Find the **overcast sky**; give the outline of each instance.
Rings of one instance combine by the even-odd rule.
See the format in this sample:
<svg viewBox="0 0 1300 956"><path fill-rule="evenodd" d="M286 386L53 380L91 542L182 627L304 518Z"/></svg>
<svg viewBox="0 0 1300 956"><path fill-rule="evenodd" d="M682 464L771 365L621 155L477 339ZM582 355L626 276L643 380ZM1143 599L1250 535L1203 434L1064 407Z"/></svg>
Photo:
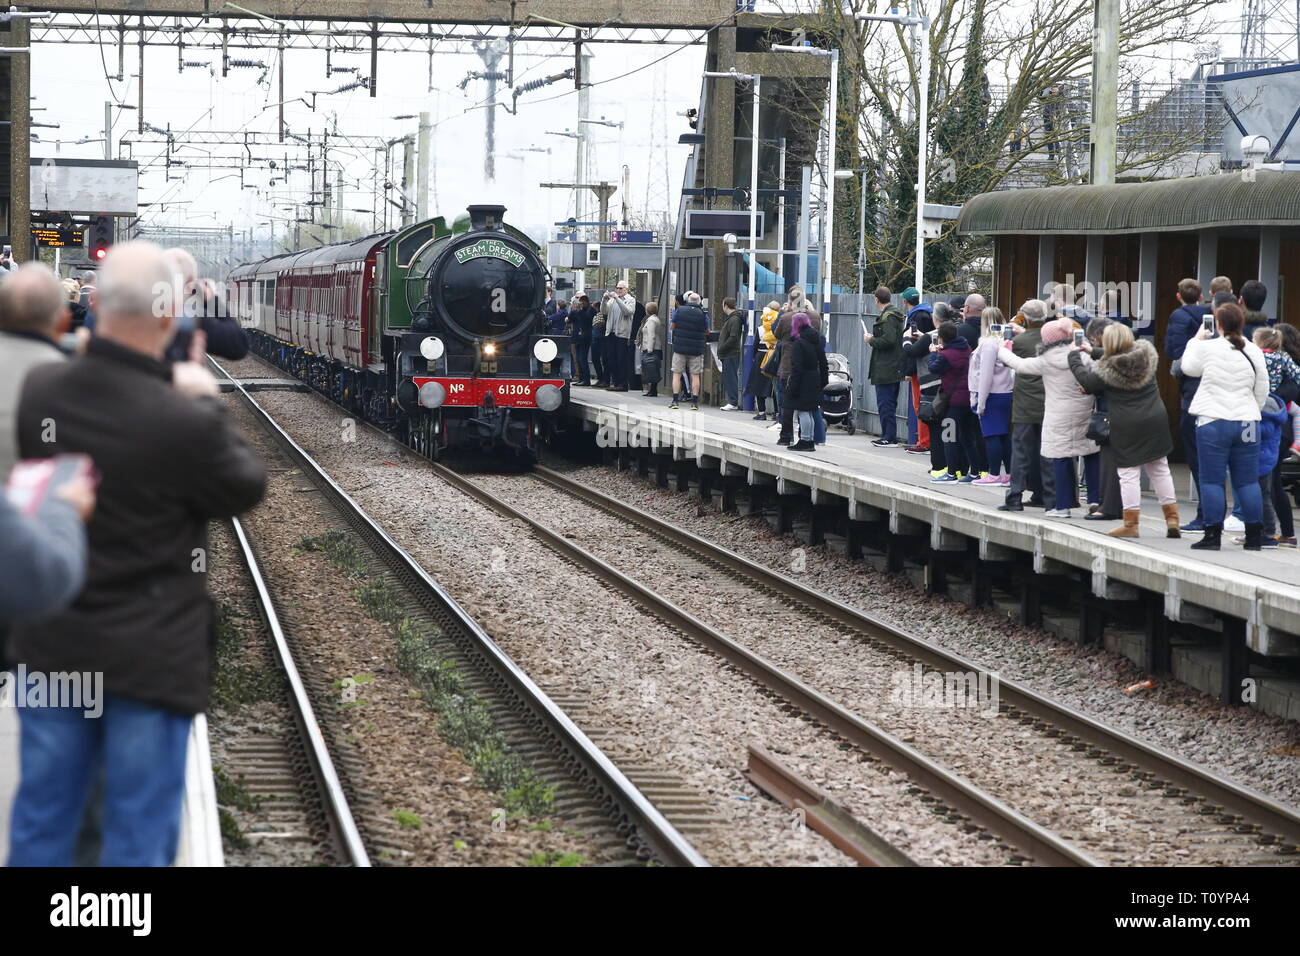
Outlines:
<svg viewBox="0 0 1300 956"><path fill-rule="evenodd" d="M299 102L287 106L286 122L294 132L319 131L336 115L341 132L391 139L415 130L416 121L390 118L427 109L433 116L437 213L457 214L469 202L505 203L515 224L543 228L572 214L571 193L537 188L542 181L572 181L576 142L549 132L577 129L578 96L570 80L521 96L519 116L497 109L497 179L487 184L483 174L485 110L476 108L486 96L486 83L474 79L463 92L456 87L468 71L484 69L476 54L438 54L434 60L433 92L428 92L428 56L420 53L385 53L380 56L378 98L363 89L317 97L315 113ZM686 121L677 114L697 104L704 47L593 44L591 115L625 123L623 131L593 125L595 178L618 181L623 162L630 168L632 209L645 208L650 175L662 203L666 171L668 208L674 211L688 147L676 145ZM275 131L278 91L274 69L261 83L258 70L235 69L225 79L191 67L179 74L173 48L147 48L145 118L151 125L176 130ZM142 213L149 223L246 228L293 212L273 208L273 202L308 198L307 173L295 173L290 185L267 189L268 170L247 170L244 181L259 188L241 189L238 167L187 170L182 180L165 181L161 163L144 168L153 153L141 150L140 202L189 202ZM59 129L36 128L42 140L102 137L104 101L137 102L137 79L109 83L94 45L37 44L31 57L35 120L60 123ZM286 99L337 88L353 78L347 73L326 77L324 52L286 51ZM556 73L572 65L571 46L522 43L517 47L516 80L521 81ZM345 191L343 207L373 209L373 153L352 154L337 150L332 157L347 160L346 177L362 186ZM1183 76L1194 64L1187 51L1169 50L1164 73ZM63 143L59 156L102 158L103 145ZM115 111L114 143L137 123L136 111ZM664 119L655 151L651 104L661 90ZM333 55L334 66L353 64L368 73L369 54ZM186 57L219 64L219 52L189 48ZM274 67L275 53L231 50L234 57L263 58ZM1229 0L1222 6L1231 31L1241 0ZM1224 54L1236 54L1240 41L1230 33L1221 38ZM54 155L53 143L34 142L32 156ZM528 152L515 159L509 154L529 145L552 149L551 154ZM103 58L115 68L118 53L110 41ZM135 71L136 54L132 48L126 58L128 73ZM202 154L191 150L179 154L202 164ZM268 239L270 226L261 225L257 235ZM392 156L400 178L400 148ZM370 222L370 215L348 214Z"/></svg>
<svg viewBox="0 0 1300 956"><path fill-rule="evenodd" d="M497 109L497 179L489 185L483 173L486 110L477 107L486 97L486 82L472 80L463 92L456 87L468 71L484 69L478 55L438 54L434 61L434 92L428 92L428 58L426 54L380 53L378 97L363 89L316 97L316 112L297 102L286 107L286 122L293 132L320 131L336 114L340 132L391 139L416 130L416 120L392 120L393 116L429 111L435 123L433 150L439 211L459 212L468 203L489 201L507 204L513 222L547 226L573 212L570 192L537 188L541 181L573 181L576 141L548 132L578 129L578 96L570 79L522 96L518 116ZM697 103L704 47L592 45L592 79L605 82L590 91L590 116L625 122L624 130L592 126L595 177L618 182L622 163L630 166L632 207L644 207L653 141L650 123L654 91L663 89L664 135L659 138L658 191L663 194L665 148L673 209L689 147L677 146L678 133L689 131L678 113ZM174 130L275 131L277 110L262 108L279 100L274 71L260 84L258 70L232 70L225 79L191 67L178 74L176 52L165 47L146 50L145 120L155 126ZM103 158L103 143L73 144L79 137L102 137L104 101L137 102L137 81L107 82L95 46L37 44L31 60L37 122L60 122L59 129L35 128L42 140L62 139L59 156ZM141 161L140 202L189 200L189 205L142 213L146 221L200 226L233 223L241 229L266 219L266 214L291 215L271 208L268 170L246 171L245 181L263 188L242 190L236 168L188 171L183 182L165 182L161 163L144 170L147 154L141 146L134 157ZM340 87L352 78L347 73L325 78L325 53L306 50L286 52L286 99ZM560 72L573 64L572 47L520 43L516 66L517 82ZM348 162L346 176L365 185L345 192L343 207L373 209L373 153L338 151L331 156ZM122 133L136 129L138 112L115 109L114 156ZM368 73L369 55L333 55L333 65L355 64ZM302 171L290 183L296 199L307 199L308 175ZM219 63L219 53L188 48L186 57ZM33 142L32 157L55 154L53 142ZM514 159L508 154L529 146L551 148L551 153L524 152ZM208 161L193 150L176 154L198 164ZM396 177L400 177L400 147L392 150ZM116 49L109 44L105 53L115 69ZM137 60L133 49L127 57L128 73ZM288 194L279 184L273 194L280 201ZM232 56L257 57L258 53L232 52Z"/></svg>

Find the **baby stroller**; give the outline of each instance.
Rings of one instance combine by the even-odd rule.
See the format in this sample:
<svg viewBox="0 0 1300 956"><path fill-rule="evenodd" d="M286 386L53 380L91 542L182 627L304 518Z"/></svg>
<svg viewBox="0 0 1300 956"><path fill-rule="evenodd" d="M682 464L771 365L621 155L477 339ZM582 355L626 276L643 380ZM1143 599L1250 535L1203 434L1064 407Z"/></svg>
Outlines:
<svg viewBox="0 0 1300 956"><path fill-rule="evenodd" d="M819 406L828 425L841 425L849 435L855 434L856 428L853 413L852 376L848 360L844 355L837 353L830 353L826 356L828 367L828 381L822 393Z"/></svg>

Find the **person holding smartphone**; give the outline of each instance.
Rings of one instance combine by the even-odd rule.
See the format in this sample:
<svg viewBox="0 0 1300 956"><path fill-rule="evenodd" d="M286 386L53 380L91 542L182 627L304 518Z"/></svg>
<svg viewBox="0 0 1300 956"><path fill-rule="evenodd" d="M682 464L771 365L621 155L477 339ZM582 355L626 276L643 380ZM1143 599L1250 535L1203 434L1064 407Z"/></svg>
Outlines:
<svg viewBox="0 0 1300 956"><path fill-rule="evenodd" d="M1075 496L1074 458L1083 456L1089 502L1100 503L1100 474L1099 447L1086 435L1094 404L1093 397L1081 391L1070 368L1068 357L1075 335L1075 323L1066 317L1044 323L1041 334L1042 350L1036 357L1026 359L1007 347L998 351L998 360L1011 367L1019 378L1021 374L1041 375L1044 393L1041 453L1045 469L1050 464L1053 476L1053 500L1049 504L1048 516L1070 518Z"/></svg>
<svg viewBox="0 0 1300 956"><path fill-rule="evenodd" d="M982 335L970 361L969 386L972 407L978 419L987 455L988 474L975 480L974 485L1010 485L1011 446L1010 437L1014 373L997 359L997 353L1003 346L1003 314L996 307L986 307L981 316Z"/></svg>
<svg viewBox="0 0 1300 956"><path fill-rule="evenodd" d="M1199 377L1187 374L1180 363L1188 345L1204 327L1204 321L1208 318L1213 323L1210 307L1202 304L1202 286L1194 278L1184 278L1178 283L1176 297L1177 306L1169 316L1164 345L1164 354L1174 364L1170 371L1179 382L1180 400L1179 434L1193 482L1198 489L1196 515L1180 529L1186 532L1201 532L1204 528L1204 522L1200 484L1195 418L1188 412L1200 383Z"/></svg>

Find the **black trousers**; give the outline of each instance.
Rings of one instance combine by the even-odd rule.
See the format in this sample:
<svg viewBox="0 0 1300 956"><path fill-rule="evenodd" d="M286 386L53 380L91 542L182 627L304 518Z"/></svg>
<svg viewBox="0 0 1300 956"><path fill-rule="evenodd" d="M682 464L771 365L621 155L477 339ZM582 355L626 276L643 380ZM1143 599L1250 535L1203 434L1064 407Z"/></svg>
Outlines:
<svg viewBox="0 0 1300 956"><path fill-rule="evenodd" d="M630 369L630 353L628 341L618 336L609 335L605 339L605 354L604 359L608 377L608 382L612 387L626 388Z"/></svg>
<svg viewBox="0 0 1300 956"><path fill-rule="evenodd" d="M1033 497L1054 502L1054 480L1052 468L1042 468L1041 455L1041 424L1013 423L1011 435L1011 479L1006 496L1007 502L1020 502L1024 491L1029 490Z"/></svg>
<svg viewBox="0 0 1300 956"><path fill-rule="evenodd" d="M1100 474L1102 485L1102 491L1100 513L1117 520L1122 517L1123 508L1118 474L1110 444L1102 444L1100 454Z"/></svg>

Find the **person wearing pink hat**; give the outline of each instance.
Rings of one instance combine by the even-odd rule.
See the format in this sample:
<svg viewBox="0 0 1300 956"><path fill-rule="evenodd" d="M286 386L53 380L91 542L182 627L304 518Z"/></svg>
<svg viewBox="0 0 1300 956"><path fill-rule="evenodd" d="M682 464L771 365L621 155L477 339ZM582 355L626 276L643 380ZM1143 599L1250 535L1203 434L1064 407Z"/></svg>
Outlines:
<svg viewBox="0 0 1300 956"><path fill-rule="evenodd" d="M1041 344L1037 356L1024 358L1005 348L997 352L998 360L1018 373L1040 375L1044 384L1045 400L1041 446L1041 454L1045 466L1051 460L1054 474L1054 507L1047 511L1048 516L1068 518L1075 495L1074 458L1083 456L1089 502L1100 502L1099 446L1086 435L1094 403L1094 397L1081 392L1067 360L1077 325L1069 318L1059 318L1043 324ZM1092 364L1089 356L1084 364Z"/></svg>

